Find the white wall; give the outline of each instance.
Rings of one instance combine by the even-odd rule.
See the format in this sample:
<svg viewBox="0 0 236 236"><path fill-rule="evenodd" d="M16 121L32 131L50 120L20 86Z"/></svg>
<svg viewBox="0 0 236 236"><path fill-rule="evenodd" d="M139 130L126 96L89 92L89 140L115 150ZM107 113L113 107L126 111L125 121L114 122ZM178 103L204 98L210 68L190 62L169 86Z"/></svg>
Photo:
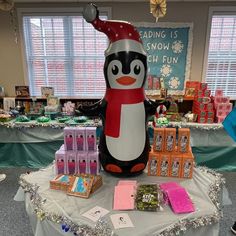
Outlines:
<svg viewBox="0 0 236 236"><path fill-rule="evenodd" d="M159 21L172 22L193 22L194 25L193 30L193 44L190 80L201 80L202 74L203 63L208 17L208 11L210 6L236 6L236 2L224 2L220 3L219 0L217 3L211 2L167 2L167 15ZM15 43L14 32L9 13L0 11L0 86L3 86L8 96L15 96L14 85L24 85L26 84L23 71L23 61L21 51L21 42ZM137 22L155 22L154 17L149 12L149 1L144 2L130 3L117 3L111 2L97 3L98 7L106 6L112 8L112 19L116 19ZM34 4L19 3L15 7L30 7L28 8L35 7L71 7L75 6L79 7L83 7L85 3L79 3L41 4L40 3Z"/></svg>

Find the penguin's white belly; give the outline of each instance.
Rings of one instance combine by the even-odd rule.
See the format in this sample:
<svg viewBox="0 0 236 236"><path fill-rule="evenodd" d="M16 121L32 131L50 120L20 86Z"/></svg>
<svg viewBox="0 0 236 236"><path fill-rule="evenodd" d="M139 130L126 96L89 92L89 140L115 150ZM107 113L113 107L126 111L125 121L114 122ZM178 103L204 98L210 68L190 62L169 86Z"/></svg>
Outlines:
<svg viewBox="0 0 236 236"><path fill-rule="evenodd" d="M145 146L146 139L145 116L145 111L143 102L136 104L122 105L121 110L120 130L119 137L117 138L106 136L107 147L111 155L116 159L122 161L130 161L135 159L139 157L143 151ZM112 124L115 125L117 124Z"/></svg>

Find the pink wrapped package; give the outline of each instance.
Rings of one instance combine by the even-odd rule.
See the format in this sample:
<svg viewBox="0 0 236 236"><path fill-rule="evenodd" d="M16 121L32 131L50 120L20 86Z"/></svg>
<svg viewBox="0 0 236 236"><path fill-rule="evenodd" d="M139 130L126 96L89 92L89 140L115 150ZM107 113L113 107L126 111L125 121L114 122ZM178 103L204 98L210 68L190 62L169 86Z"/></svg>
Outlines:
<svg viewBox="0 0 236 236"><path fill-rule="evenodd" d="M88 162L89 160L88 168L88 172L93 175L98 175L100 171L100 167L99 156L98 151L94 151L96 152L88 152Z"/></svg>
<svg viewBox="0 0 236 236"><path fill-rule="evenodd" d="M66 162L67 158L66 160L66 154L64 150L58 150L55 154L55 162L56 172L57 176L59 174L65 174L67 173Z"/></svg>
<svg viewBox="0 0 236 236"><path fill-rule="evenodd" d="M164 198L164 204L169 204L169 202L167 194L167 190L170 189L181 188L181 187L178 183L174 182L164 182L166 183L162 183L159 185L161 190L162 190Z"/></svg>
<svg viewBox="0 0 236 236"><path fill-rule="evenodd" d="M222 97L223 95L223 90L219 89L218 88L215 92L215 97Z"/></svg>
<svg viewBox="0 0 236 236"><path fill-rule="evenodd" d="M67 160L67 173L70 175L76 174L77 173L76 156L76 152L72 151L68 151L66 152Z"/></svg>
<svg viewBox="0 0 236 236"><path fill-rule="evenodd" d="M188 194L185 189L180 187L181 188L171 188L166 190L170 204L174 213L178 214L183 213L187 213L194 212L195 210L194 206Z"/></svg>
<svg viewBox="0 0 236 236"><path fill-rule="evenodd" d="M84 127L76 127L74 133L75 131L75 150L80 151L86 151L86 132Z"/></svg>
<svg viewBox="0 0 236 236"><path fill-rule="evenodd" d="M64 130L64 144L65 150L70 151L74 149L74 128L72 127L65 127Z"/></svg>
<svg viewBox="0 0 236 236"><path fill-rule="evenodd" d="M80 174L84 174L88 173L87 169L88 161L88 153L86 152L78 152L77 155L77 163L78 171L76 171Z"/></svg>

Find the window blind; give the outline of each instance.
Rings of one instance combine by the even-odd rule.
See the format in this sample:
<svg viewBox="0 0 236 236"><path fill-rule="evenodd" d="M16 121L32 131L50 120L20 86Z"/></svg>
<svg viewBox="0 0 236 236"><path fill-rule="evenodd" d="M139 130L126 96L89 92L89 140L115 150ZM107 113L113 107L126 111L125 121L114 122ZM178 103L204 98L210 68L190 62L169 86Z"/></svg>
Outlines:
<svg viewBox="0 0 236 236"><path fill-rule="evenodd" d="M226 15L216 14L212 16L212 20L210 38L209 44L208 59L208 64L206 76L206 81L209 87L212 91L213 96L216 89L221 89L224 91L224 95L232 98L230 99L236 99L236 11L234 15Z"/></svg>
<svg viewBox="0 0 236 236"><path fill-rule="evenodd" d="M74 96L82 98L100 98L104 95L105 87L105 82L103 74L104 55L104 51L107 47L107 37L103 34L95 30L92 25L84 21L83 16L63 16L23 16L23 25L24 37L27 65L28 77L31 96L41 96L41 86L47 86L54 87L54 92L55 96ZM107 15L100 15L100 19L107 19Z"/></svg>

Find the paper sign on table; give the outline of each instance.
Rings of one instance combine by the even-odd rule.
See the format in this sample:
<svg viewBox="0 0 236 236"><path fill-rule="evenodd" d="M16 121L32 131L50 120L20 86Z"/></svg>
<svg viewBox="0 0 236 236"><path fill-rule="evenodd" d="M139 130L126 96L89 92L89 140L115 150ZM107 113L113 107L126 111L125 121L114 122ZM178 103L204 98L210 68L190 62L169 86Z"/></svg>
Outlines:
<svg viewBox="0 0 236 236"><path fill-rule="evenodd" d="M99 220L102 217L109 213L109 211L107 209L97 206L93 208L83 214L83 216L95 222Z"/></svg>
<svg viewBox="0 0 236 236"><path fill-rule="evenodd" d="M123 228L134 227L134 226L128 214L126 213L122 213L120 214L115 214L110 216L111 218L111 220L115 229Z"/></svg>

